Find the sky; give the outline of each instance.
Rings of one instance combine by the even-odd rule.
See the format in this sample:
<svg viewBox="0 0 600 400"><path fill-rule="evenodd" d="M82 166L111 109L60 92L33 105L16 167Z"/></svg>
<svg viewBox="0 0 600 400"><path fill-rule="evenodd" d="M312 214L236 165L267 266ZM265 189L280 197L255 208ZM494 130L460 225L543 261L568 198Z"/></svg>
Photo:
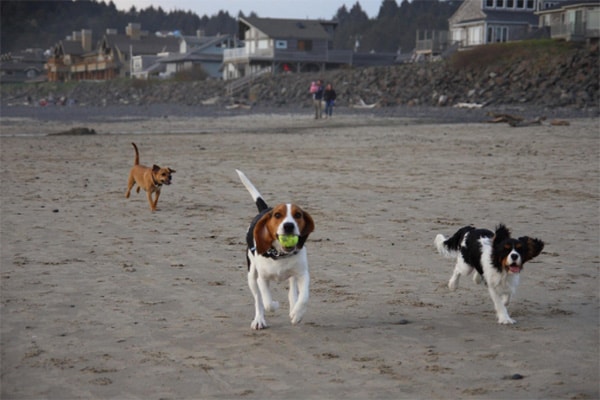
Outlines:
<svg viewBox="0 0 600 400"><path fill-rule="evenodd" d="M331 19L342 5L349 11L357 1L369 18L376 18L383 0L112 0L118 10L127 11L133 6L138 10L152 6L156 8L160 7L166 12L177 10L190 11L197 14L201 17L205 15L210 16L216 15L221 10L228 12L230 16L236 18L240 10L247 16L253 11L260 17L265 18L317 19Z"/></svg>

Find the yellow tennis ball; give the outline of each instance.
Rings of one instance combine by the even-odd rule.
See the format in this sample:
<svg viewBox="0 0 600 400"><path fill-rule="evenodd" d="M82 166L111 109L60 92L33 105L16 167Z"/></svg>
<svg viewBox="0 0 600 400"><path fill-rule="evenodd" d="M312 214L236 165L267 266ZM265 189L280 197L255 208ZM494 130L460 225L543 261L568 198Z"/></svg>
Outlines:
<svg viewBox="0 0 600 400"><path fill-rule="evenodd" d="M278 239L281 245L285 248L292 248L296 246L299 240L299 237L295 235L279 235Z"/></svg>

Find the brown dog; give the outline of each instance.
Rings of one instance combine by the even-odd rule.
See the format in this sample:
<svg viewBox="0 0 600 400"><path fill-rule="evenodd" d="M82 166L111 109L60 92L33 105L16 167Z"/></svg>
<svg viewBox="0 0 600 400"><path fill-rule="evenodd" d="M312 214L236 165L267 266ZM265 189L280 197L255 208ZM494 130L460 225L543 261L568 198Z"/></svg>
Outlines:
<svg viewBox="0 0 600 400"><path fill-rule="evenodd" d="M139 164L139 153L136 144L132 142L132 144L135 150L135 158L134 165L130 171L128 181L128 186L125 197L129 198L131 190L136 183L138 186L136 191L139 193L141 187L147 192L147 197L152 211L156 211L156 207L162 186L171 184L172 174L176 172L176 171L168 167L162 168L157 165L154 165L150 168ZM153 201L152 197L152 193L155 193L155 197Z"/></svg>

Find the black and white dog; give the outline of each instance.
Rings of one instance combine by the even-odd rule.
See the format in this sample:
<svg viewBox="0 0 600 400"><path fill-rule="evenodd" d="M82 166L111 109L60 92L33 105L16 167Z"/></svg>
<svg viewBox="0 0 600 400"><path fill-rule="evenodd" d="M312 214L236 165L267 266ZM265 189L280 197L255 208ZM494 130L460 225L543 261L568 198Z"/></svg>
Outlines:
<svg viewBox="0 0 600 400"><path fill-rule="evenodd" d="M502 224L497 227L495 232L485 229L477 229L471 226L466 226L458 230L452 237L448 238L439 233L435 239L435 245L439 253L444 256L457 258L453 274L448 283L450 290L456 290L461 275L467 275L475 271L473 278L475 283L480 283L483 279L487 286L494 305L499 324L513 324L517 322L509 316L507 307L519 284L519 279L524 263L539 255L544 247L544 243L539 239L527 237L511 238L509 229Z"/></svg>

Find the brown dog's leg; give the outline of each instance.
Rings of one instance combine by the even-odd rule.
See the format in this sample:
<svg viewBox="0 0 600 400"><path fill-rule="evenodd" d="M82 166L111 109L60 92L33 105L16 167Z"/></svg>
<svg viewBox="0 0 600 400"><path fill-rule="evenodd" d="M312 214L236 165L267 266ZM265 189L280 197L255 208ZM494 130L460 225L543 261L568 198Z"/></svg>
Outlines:
<svg viewBox="0 0 600 400"><path fill-rule="evenodd" d="M155 198L153 206L153 209L156 210L157 205L160 194L160 190L155 192Z"/></svg>
<svg viewBox="0 0 600 400"><path fill-rule="evenodd" d="M147 197L150 207L151 211L155 211L156 208L152 198L152 192L150 191L147 192Z"/></svg>
<svg viewBox="0 0 600 400"><path fill-rule="evenodd" d="M135 184L135 179L134 179L132 174L130 174L128 179L128 183L127 190L125 196L127 198L131 197L130 196L130 192L133 187ZM138 189L139 191L139 186Z"/></svg>

